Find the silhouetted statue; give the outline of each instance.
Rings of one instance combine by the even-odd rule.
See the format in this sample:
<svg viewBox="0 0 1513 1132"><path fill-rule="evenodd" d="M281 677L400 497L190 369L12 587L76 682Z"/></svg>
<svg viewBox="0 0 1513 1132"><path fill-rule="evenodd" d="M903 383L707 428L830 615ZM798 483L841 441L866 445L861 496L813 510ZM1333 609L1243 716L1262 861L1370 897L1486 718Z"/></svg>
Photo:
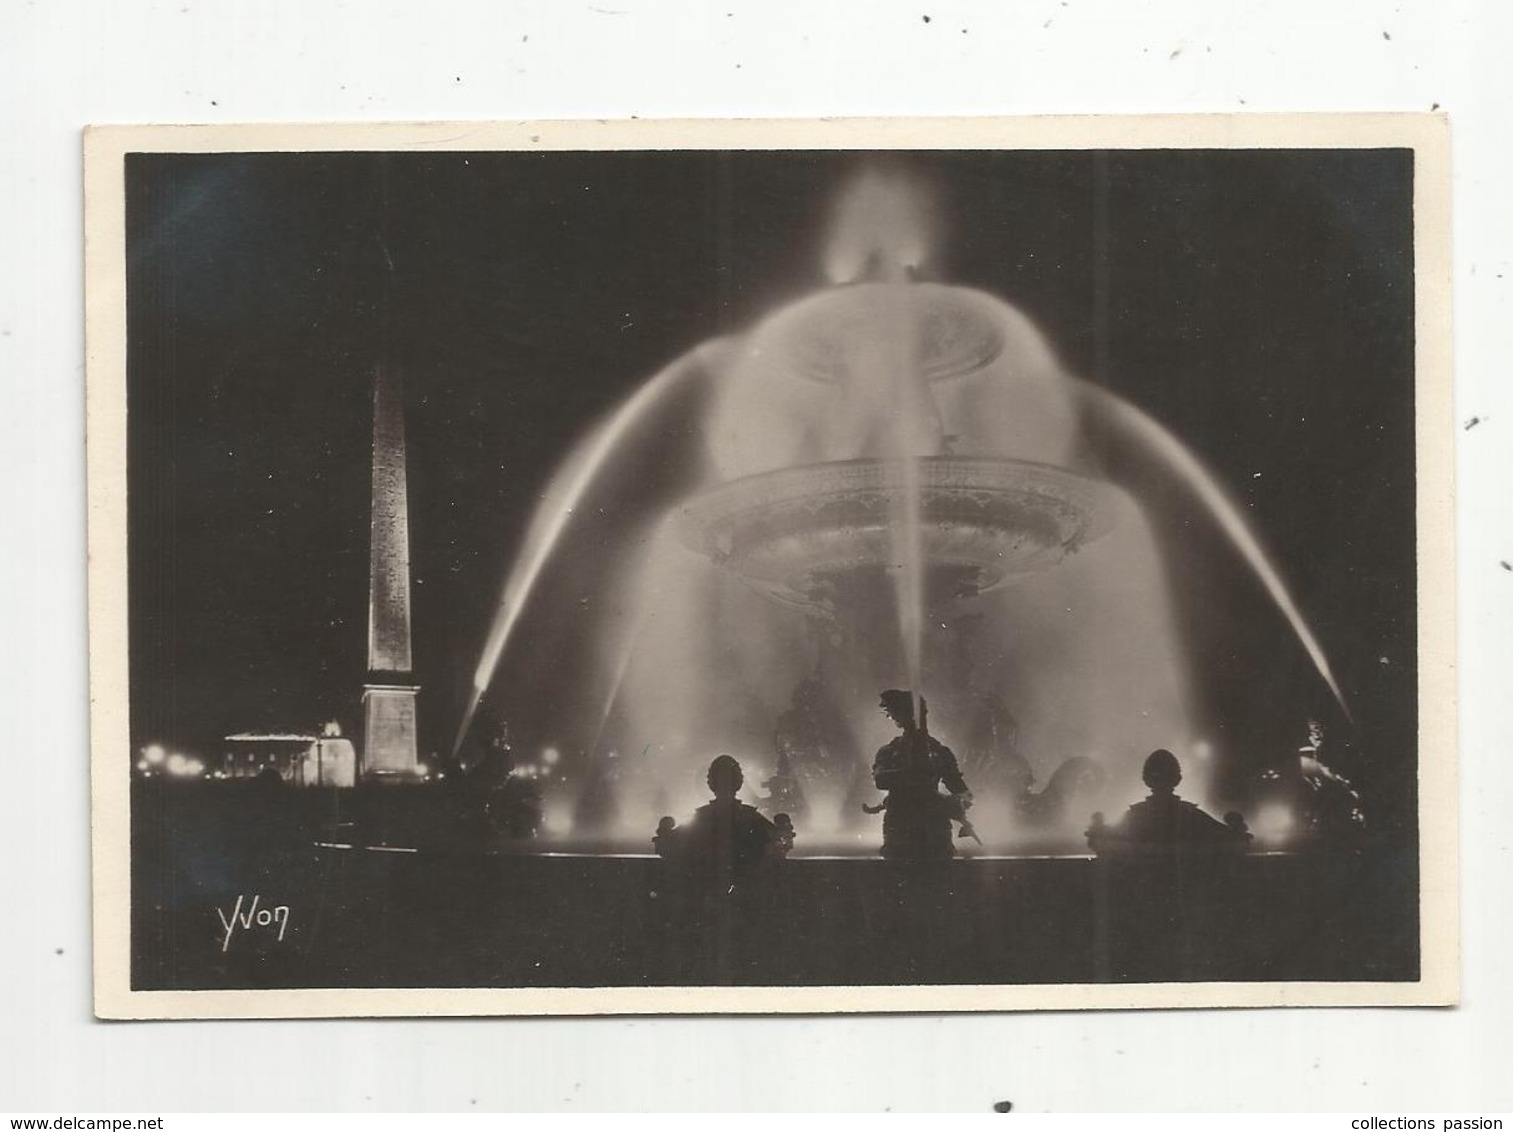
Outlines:
<svg viewBox="0 0 1513 1132"><path fill-rule="evenodd" d="M665 859L673 856L676 850L677 838L678 833L676 820L670 816L663 816L660 820L655 834L652 839L653 846L657 855Z"/></svg>
<svg viewBox="0 0 1513 1132"><path fill-rule="evenodd" d="M1019 723L1002 694L964 684L947 706L953 718L964 718L967 726L953 731L962 749L961 761L964 772L969 772L979 792L1015 799L1029 791L1034 777L1030 764L1019 749ZM957 619L958 626L967 619Z"/></svg>
<svg viewBox="0 0 1513 1132"><path fill-rule="evenodd" d="M1310 720L1308 724L1308 741L1299 751L1299 767L1303 784L1307 791L1306 818L1309 832L1316 837L1328 839L1357 835L1364 830L1366 823L1360 796L1349 779L1332 768L1326 760L1324 749L1324 728L1318 721Z"/></svg>
<svg viewBox="0 0 1513 1132"><path fill-rule="evenodd" d="M1147 798L1132 805L1118 824L1106 824L1102 814L1095 813L1086 835L1091 848L1098 854L1164 854L1218 852L1243 852L1249 842L1248 830L1218 821L1193 804L1178 797L1174 792L1182 776L1179 762L1171 752L1160 748L1147 757L1141 775L1151 794Z"/></svg>
<svg viewBox="0 0 1513 1132"><path fill-rule="evenodd" d="M787 813L778 813L773 817L773 822L778 834L777 840L772 847L771 855L781 858L785 858L792 848L796 838L796 833L792 819Z"/></svg>
<svg viewBox="0 0 1513 1132"><path fill-rule="evenodd" d="M720 755L712 761L706 779L715 798L697 809L688 827L679 829L670 817L661 818L654 843L660 856L683 863L691 875L697 876L727 891L766 861L783 858L792 844L792 823L784 817L786 829L767 819L757 810L736 798L745 780L740 764L730 755Z"/></svg>
<svg viewBox="0 0 1513 1132"><path fill-rule="evenodd" d="M506 783L515 767L515 762L509 736L509 730L507 721L494 719L491 723L481 754L476 757L468 773L473 783L485 793ZM483 731L482 726L474 731Z"/></svg>
<svg viewBox="0 0 1513 1132"><path fill-rule="evenodd" d="M1002 694L966 685L954 698L968 725L960 732L963 754L959 763L980 797L1007 801L1016 825L1026 828L1060 827L1070 813L1080 814L1095 806L1107 780L1103 768L1093 760L1079 755L1066 759L1051 774L1043 789L1036 791L1036 773L1019 745L1019 723ZM971 621L958 619L957 625Z"/></svg>
<svg viewBox="0 0 1513 1132"><path fill-rule="evenodd" d="M1052 774L1045 788L1038 793L1026 788L1017 800L1017 810L1027 825L1049 826L1059 824L1077 802L1092 802L1103 791L1105 776L1102 766L1083 756L1075 756L1065 760Z"/></svg>
<svg viewBox="0 0 1513 1132"><path fill-rule="evenodd" d="M785 743L780 743L778 750L778 761L773 775L761 784L768 794L759 800L761 810L775 819L779 815L797 816L801 820L807 816L808 805L790 757L790 747Z"/></svg>
<svg viewBox="0 0 1513 1132"><path fill-rule="evenodd" d="M1224 824L1231 830L1237 841L1247 845L1252 841L1253 837L1243 816L1239 811L1228 811L1224 816Z"/></svg>
<svg viewBox="0 0 1513 1132"><path fill-rule="evenodd" d="M538 782L523 776L516 764L507 722L502 720L497 722L481 759L470 773L469 780L475 787L481 802L485 829L489 834L515 839L533 839L539 831L543 815L543 800Z"/></svg>
<svg viewBox="0 0 1513 1132"><path fill-rule="evenodd" d="M898 860L944 859L955 855L950 829L953 819L963 823L962 836L976 836L965 817L972 798L951 750L928 735L928 728L915 720L913 693L894 689L881 693L881 708L902 732L877 752L872 773L875 786L888 794L881 808L884 814L882 856ZM941 794L942 784L949 793Z"/></svg>
<svg viewBox="0 0 1513 1132"><path fill-rule="evenodd" d="M1335 770L1326 759L1324 748L1324 729L1318 721L1310 720L1307 725L1308 740L1301 747L1273 758L1258 778L1256 802L1269 809L1280 808L1296 826L1291 838L1309 841L1335 841L1359 836L1367 826L1361 798L1350 780Z"/></svg>
<svg viewBox="0 0 1513 1132"><path fill-rule="evenodd" d="M797 782L809 798L824 794L839 796L846 790L857 759L844 724L823 684L817 678L804 678L793 689L790 706L776 719L773 735L773 750L787 755ZM795 809L788 812L803 815Z"/></svg>

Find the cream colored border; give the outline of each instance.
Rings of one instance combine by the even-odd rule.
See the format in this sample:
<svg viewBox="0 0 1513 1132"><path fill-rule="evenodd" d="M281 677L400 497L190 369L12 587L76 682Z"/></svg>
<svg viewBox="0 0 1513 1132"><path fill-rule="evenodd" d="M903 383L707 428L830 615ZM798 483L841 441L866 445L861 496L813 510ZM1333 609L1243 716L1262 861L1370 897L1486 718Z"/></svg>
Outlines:
<svg viewBox="0 0 1513 1132"><path fill-rule="evenodd" d="M96 127L85 138L88 514L96 1014L103 1018L170 1018L886 1012L1332 1005L1442 1005L1457 1002L1459 987L1453 481L1454 429L1451 390L1449 160L1448 122L1442 115L1327 115L1099 116L1005 119L734 121L660 121ZM129 989L129 889L128 787L119 760L128 743L124 159L126 153L336 150L931 149L1368 148L1402 147L1415 149L1415 209L1422 978L1418 983L1242 983L948 987L471 989L137 992Z"/></svg>

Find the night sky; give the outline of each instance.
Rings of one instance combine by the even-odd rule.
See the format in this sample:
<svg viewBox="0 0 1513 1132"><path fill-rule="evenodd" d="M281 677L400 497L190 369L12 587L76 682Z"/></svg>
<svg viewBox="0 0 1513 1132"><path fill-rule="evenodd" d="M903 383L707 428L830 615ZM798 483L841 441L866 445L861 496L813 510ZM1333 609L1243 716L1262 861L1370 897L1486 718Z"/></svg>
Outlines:
<svg viewBox="0 0 1513 1132"><path fill-rule="evenodd" d="M790 153L136 155L127 160L129 465L132 731L134 745L154 740L212 752L231 730L311 728L332 717L355 729L365 668L372 371L381 359L402 368L408 423L415 645L423 751L449 744L509 560L557 462L583 430L663 366L704 339L746 328L781 303L823 285L819 256L835 195L867 155ZM1411 154L1404 151L1134 152L927 154L901 160L936 190L946 224L933 275L996 293L1036 318L1070 369L1112 387L1181 435L1246 505L1333 661L1359 725L1348 729L1290 632L1192 504L1113 452L1109 467L1135 491L1169 500L1155 515L1165 541L1193 549L1167 562L1185 609L1236 609L1221 633L1197 616L1187 628L1213 726L1297 745L1301 720L1317 713L1348 746L1386 809L1410 812L1415 743Z"/></svg>

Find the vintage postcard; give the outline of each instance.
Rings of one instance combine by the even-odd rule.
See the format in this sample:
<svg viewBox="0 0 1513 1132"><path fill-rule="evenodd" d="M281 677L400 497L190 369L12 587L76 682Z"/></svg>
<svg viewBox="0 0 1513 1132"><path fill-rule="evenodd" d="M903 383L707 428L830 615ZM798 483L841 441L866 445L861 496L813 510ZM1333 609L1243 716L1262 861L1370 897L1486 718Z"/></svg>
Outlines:
<svg viewBox="0 0 1513 1132"><path fill-rule="evenodd" d="M1447 121L1429 114L893 121L560 123L98 128L87 133L88 401L96 1005L101 1017L793 1012L1454 1003L1458 989Z"/></svg>

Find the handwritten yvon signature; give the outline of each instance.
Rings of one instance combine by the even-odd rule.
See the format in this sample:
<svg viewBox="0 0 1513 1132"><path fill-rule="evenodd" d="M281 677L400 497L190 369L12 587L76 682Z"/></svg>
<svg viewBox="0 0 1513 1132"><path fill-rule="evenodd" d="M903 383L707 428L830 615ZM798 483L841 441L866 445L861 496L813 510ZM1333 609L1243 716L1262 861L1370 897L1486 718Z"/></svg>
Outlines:
<svg viewBox="0 0 1513 1132"><path fill-rule="evenodd" d="M255 894L244 909L245 895L239 895L229 914L218 906L216 912L224 931L221 949L223 953L228 950L233 936L238 929L249 931L256 927L271 929L277 925L277 941L282 942L290 919L290 909L286 904L272 907L260 907L260 895Z"/></svg>

